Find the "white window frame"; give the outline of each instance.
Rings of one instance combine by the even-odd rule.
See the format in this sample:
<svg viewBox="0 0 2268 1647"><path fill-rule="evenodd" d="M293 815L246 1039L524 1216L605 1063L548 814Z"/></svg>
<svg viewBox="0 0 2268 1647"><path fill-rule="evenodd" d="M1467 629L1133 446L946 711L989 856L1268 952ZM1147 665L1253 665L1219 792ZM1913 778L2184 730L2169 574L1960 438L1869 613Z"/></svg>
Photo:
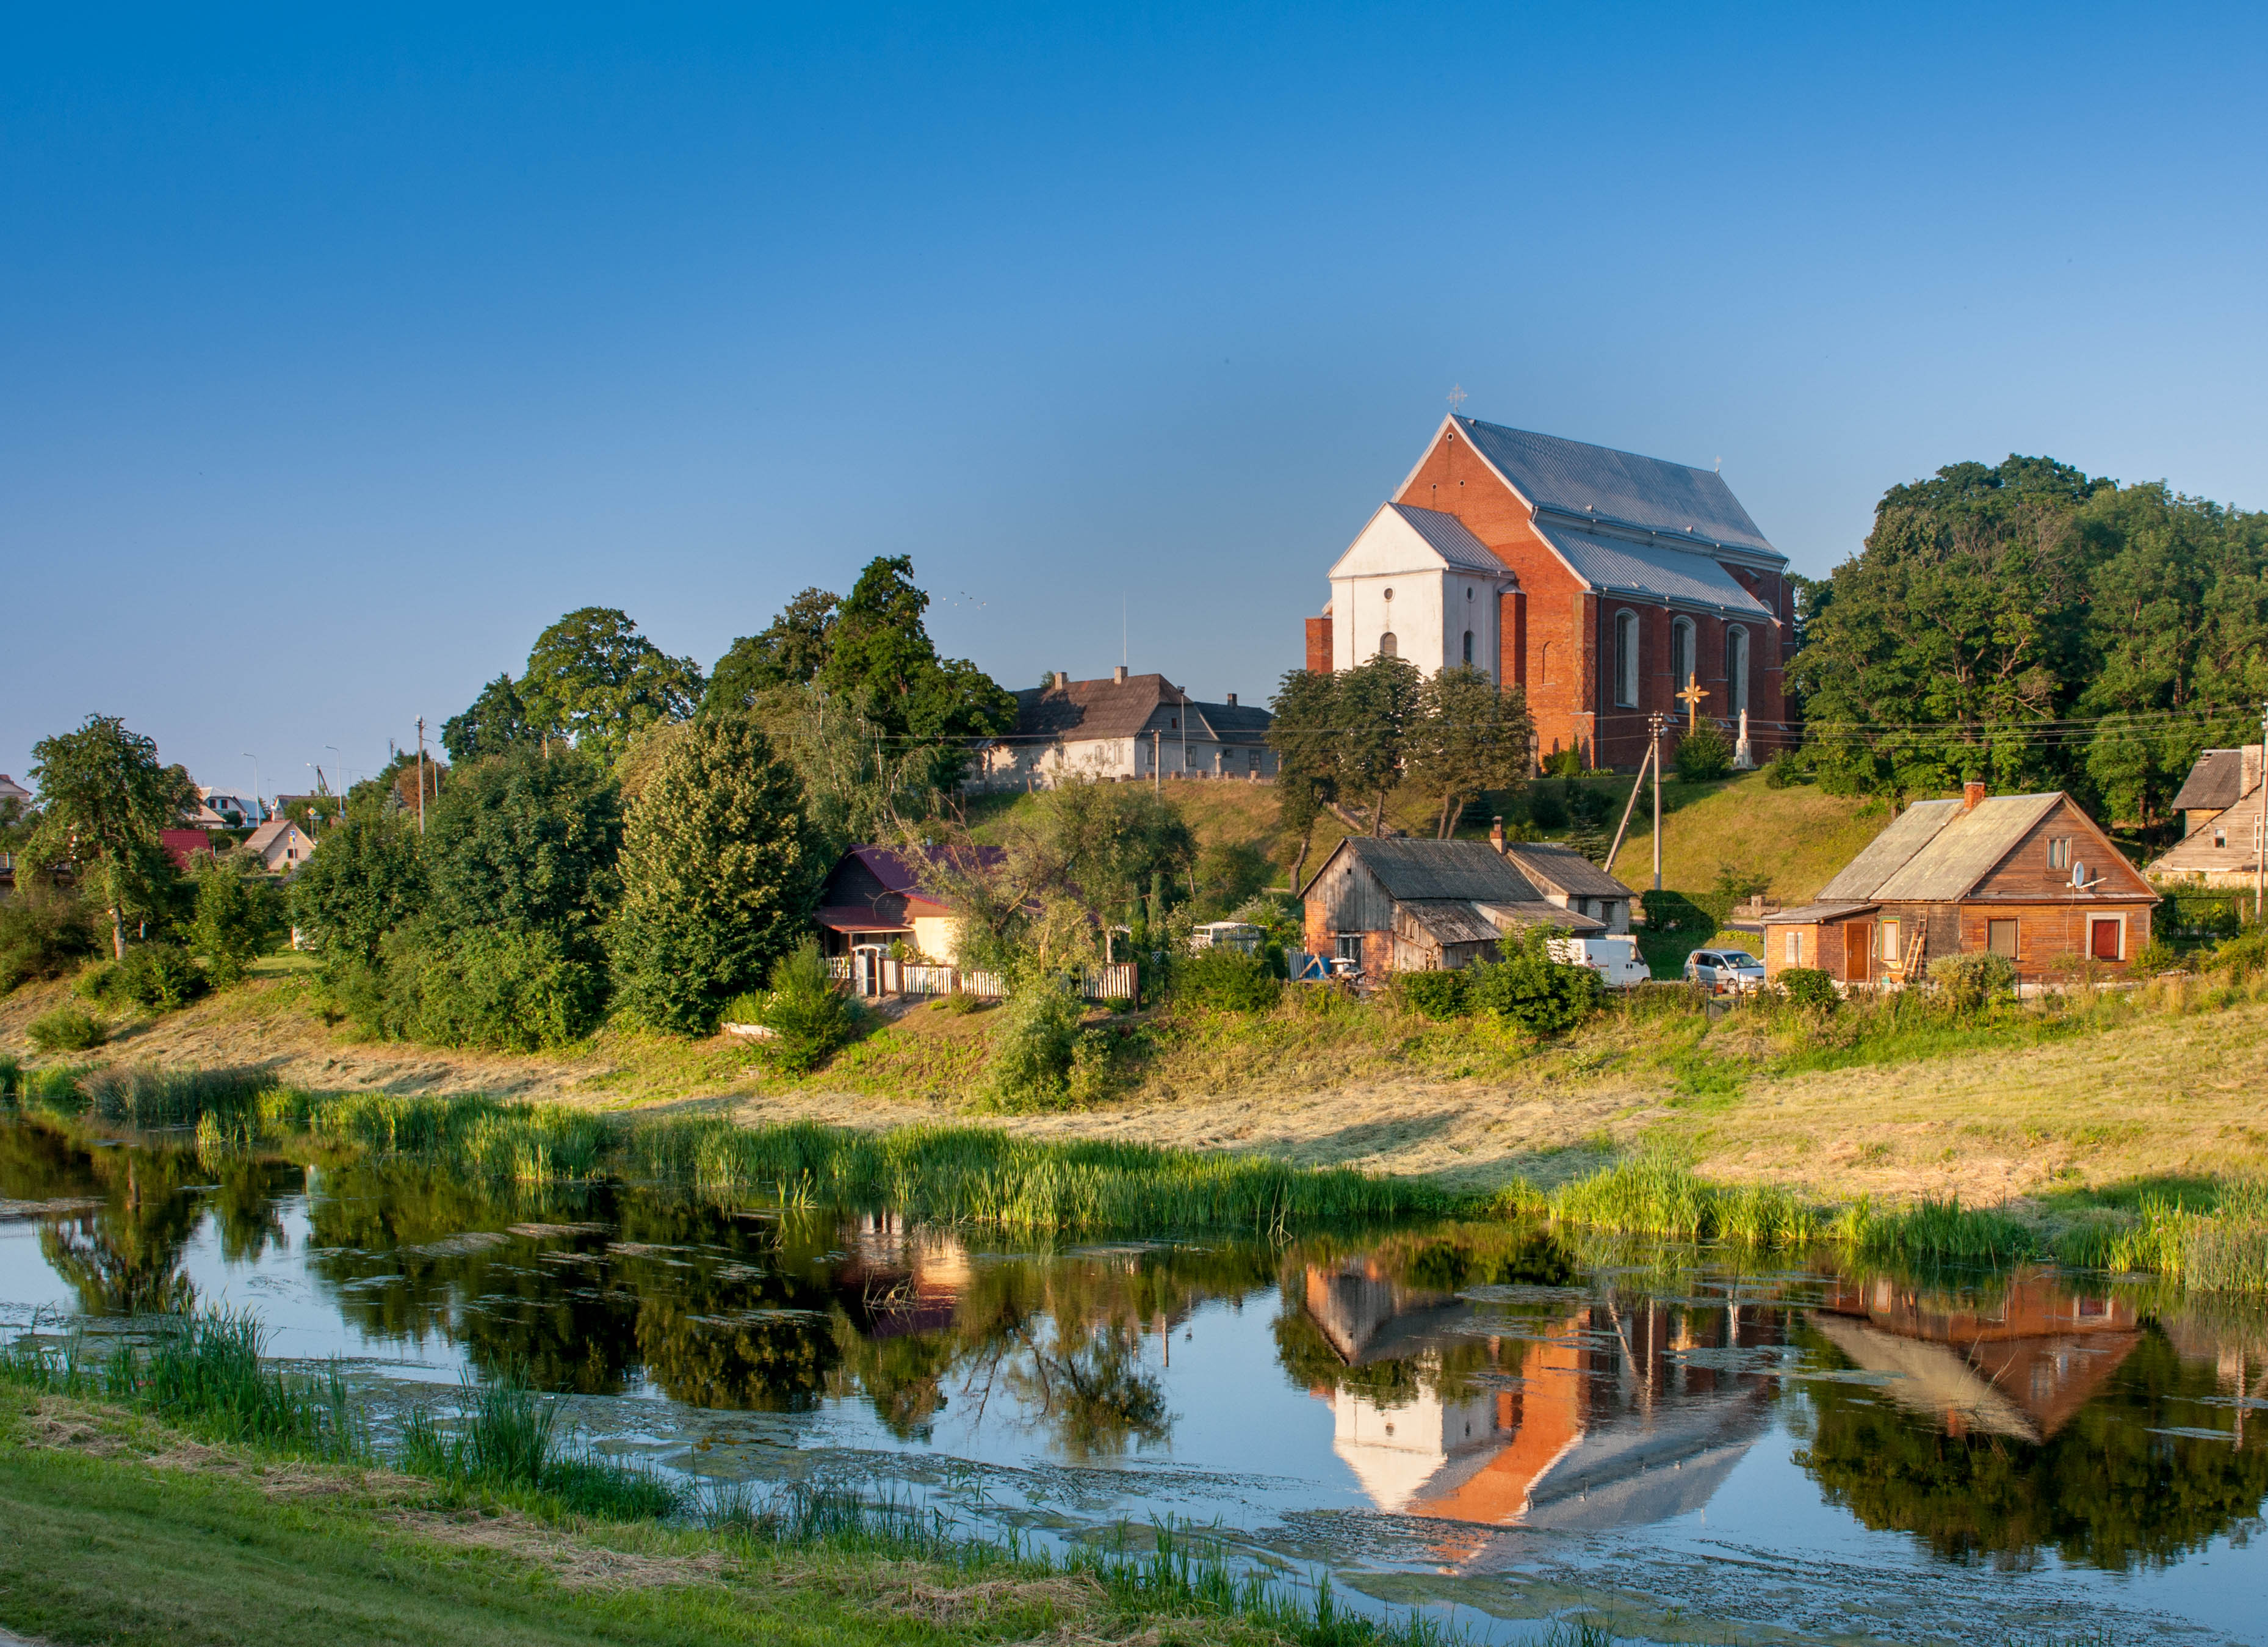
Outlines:
<svg viewBox="0 0 2268 1647"><path fill-rule="evenodd" d="M1799 967L1801 964L1801 931L1800 927L1791 926L1786 929L1784 949L1784 964Z"/></svg>
<svg viewBox="0 0 2268 1647"><path fill-rule="evenodd" d="M1635 708L1638 706L1640 669L1638 654L1643 639L1638 614L1629 609L1618 609L1615 616L1615 701L1616 707Z"/></svg>
<svg viewBox="0 0 2268 1647"><path fill-rule="evenodd" d="M2087 915L2088 931L2086 936L2085 956L2088 960L2095 960L2093 933L2096 922L2116 922L2118 929L2118 951L2116 959L2123 963L2128 958L2127 919L2124 912L2107 913L2089 911Z"/></svg>

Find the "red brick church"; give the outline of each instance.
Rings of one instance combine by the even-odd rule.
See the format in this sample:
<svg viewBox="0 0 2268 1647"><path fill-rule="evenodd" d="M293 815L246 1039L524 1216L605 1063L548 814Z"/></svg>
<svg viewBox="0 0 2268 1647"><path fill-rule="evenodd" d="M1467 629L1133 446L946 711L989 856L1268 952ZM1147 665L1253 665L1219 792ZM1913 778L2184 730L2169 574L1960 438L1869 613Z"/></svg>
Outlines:
<svg viewBox="0 0 2268 1647"><path fill-rule="evenodd" d="M1686 713L1674 695L1692 680L1705 694L1700 712L1735 729L1745 709L1756 760L1784 740L1783 671L1793 617L1786 558L1769 543L1718 473L1452 415L1390 501L1382 506L1330 571L1331 602L1307 624L1307 668L1347 669L1384 651L1406 657L1427 672L1461 661L1524 687L1543 756L1572 748L1589 765L1634 768L1644 756L1650 713Z"/></svg>

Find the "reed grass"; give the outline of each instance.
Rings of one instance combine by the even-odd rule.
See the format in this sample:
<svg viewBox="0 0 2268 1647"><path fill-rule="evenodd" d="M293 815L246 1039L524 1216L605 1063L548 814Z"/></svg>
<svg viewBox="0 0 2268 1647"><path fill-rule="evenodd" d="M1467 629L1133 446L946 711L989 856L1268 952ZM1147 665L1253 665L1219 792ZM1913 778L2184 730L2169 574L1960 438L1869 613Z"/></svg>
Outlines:
<svg viewBox="0 0 2268 1647"><path fill-rule="evenodd" d="M516 1491L541 1496L568 1513L623 1521L666 1518L685 1506L686 1495L651 1472L600 1457L562 1430L558 1404L534 1391L521 1372L509 1371L485 1384L469 1373L465 1377L460 1414L454 1424L445 1424L429 1407L414 1412L405 1423L400 1453L401 1467L459 1492L473 1487L508 1494Z"/></svg>
<svg viewBox="0 0 2268 1647"><path fill-rule="evenodd" d="M2055 1255L2065 1263L2117 1271L2150 1271L2204 1291L2268 1292L2268 1182L2245 1181L2221 1185L2209 1207L2191 1208L2178 1196L2144 1195L2132 1222L2095 1220L2073 1229L2056 1244Z"/></svg>

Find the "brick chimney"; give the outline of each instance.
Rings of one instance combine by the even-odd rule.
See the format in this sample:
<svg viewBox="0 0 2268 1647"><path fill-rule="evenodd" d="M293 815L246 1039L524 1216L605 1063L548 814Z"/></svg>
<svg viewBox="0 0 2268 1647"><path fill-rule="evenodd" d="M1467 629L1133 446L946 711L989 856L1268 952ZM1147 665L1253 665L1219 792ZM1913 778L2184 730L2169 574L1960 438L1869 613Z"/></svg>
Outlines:
<svg viewBox="0 0 2268 1647"><path fill-rule="evenodd" d="M1506 837L1503 819L1499 815L1492 818L1489 839L1492 847L1500 854L1506 851Z"/></svg>
<svg viewBox="0 0 2268 1647"><path fill-rule="evenodd" d="M1068 683L1068 676L1066 671L1055 671L1052 677L1054 689L1060 691L1066 689Z"/></svg>
<svg viewBox="0 0 2268 1647"><path fill-rule="evenodd" d="M1122 664L1114 668L1114 683L1125 684L1129 677L1129 669L1127 665Z"/></svg>
<svg viewBox="0 0 2268 1647"><path fill-rule="evenodd" d="M1964 783L1962 802L1964 813L1971 810L1987 796L1987 785L1983 781L1970 780Z"/></svg>
<svg viewBox="0 0 2268 1647"><path fill-rule="evenodd" d="M1232 691L1226 694L1225 702L1227 706L1236 706L1238 702L1236 692Z"/></svg>

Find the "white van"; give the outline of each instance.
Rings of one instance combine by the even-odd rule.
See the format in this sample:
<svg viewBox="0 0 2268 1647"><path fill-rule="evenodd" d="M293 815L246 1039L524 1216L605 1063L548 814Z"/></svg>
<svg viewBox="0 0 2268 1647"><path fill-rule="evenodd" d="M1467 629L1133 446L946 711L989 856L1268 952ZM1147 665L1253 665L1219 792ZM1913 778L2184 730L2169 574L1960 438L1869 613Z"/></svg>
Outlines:
<svg viewBox="0 0 2268 1647"><path fill-rule="evenodd" d="M1554 938L1548 942L1551 956L1564 963L1588 965L1600 973L1608 987L1616 989L1630 988L1651 980L1651 971L1638 954L1635 936L1609 936Z"/></svg>

